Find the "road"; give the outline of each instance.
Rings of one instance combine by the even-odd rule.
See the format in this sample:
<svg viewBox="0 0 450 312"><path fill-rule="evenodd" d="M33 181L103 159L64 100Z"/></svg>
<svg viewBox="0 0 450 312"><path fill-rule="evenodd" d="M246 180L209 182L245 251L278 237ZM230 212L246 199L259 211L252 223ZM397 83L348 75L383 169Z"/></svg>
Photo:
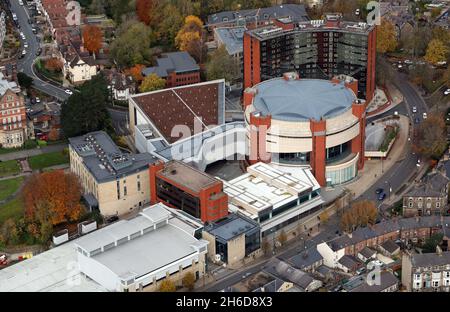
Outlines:
<svg viewBox="0 0 450 312"><path fill-rule="evenodd" d="M17 70L24 73L33 78L33 83L35 88L60 100L66 100L69 96L63 87L57 86L44 81L37 77L33 69L33 64L36 59L36 53L39 47L38 37L32 32L32 26L28 23L29 15L28 9L24 6L19 5L18 1L12 0L11 2L11 11L16 13L20 26L20 31L24 33L26 40L25 40L28 44L27 52L24 58L18 60ZM22 50L24 42L21 38Z"/></svg>
<svg viewBox="0 0 450 312"><path fill-rule="evenodd" d="M408 180L417 169L418 156L412 152L412 144L415 138L411 136L411 140L407 147L408 151L404 159L396 163L386 172L381 176L378 183L376 183L358 198L361 199L377 200L377 196L375 192L377 188L383 188L388 196L396 193ZM417 126L415 119L417 118L420 123L423 119L423 113L429 111L422 97L411 85L408 81L406 75L401 73L396 73L395 84L404 97L404 102L391 110L373 118L369 118L368 122L388 115L392 115L392 110L395 110L404 115L409 117L411 122L411 126ZM413 114L413 107L416 107L417 112ZM391 188L392 192L388 192Z"/></svg>

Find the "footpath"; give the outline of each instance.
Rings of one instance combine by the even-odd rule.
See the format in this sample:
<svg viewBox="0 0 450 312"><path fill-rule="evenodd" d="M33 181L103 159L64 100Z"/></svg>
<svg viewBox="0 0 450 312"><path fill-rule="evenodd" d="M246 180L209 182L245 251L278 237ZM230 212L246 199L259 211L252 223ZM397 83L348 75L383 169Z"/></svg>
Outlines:
<svg viewBox="0 0 450 312"><path fill-rule="evenodd" d="M67 146L66 142L60 144L50 145L39 148L37 148L26 150L21 150L4 154L0 154L0 161L4 161L20 159L43 154L53 152L63 151Z"/></svg>

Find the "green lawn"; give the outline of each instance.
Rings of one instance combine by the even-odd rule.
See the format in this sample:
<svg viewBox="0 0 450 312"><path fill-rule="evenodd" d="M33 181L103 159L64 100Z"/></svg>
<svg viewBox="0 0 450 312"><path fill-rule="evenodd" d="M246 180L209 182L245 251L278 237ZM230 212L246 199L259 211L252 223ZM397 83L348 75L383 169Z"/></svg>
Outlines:
<svg viewBox="0 0 450 312"><path fill-rule="evenodd" d="M21 197L16 197L16 198L6 204L0 206L0 225L4 223L7 219L12 218L17 219L23 216L24 210L24 205Z"/></svg>
<svg viewBox="0 0 450 312"><path fill-rule="evenodd" d="M16 174L20 173L20 167L19 163L15 160L9 160L11 161L0 162L0 177L10 176Z"/></svg>
<svg viewBox="0 0 450 312"><path fill-rule="evenodd" d="M33 156L28 159L29 164L32 169L35 170L46 168L52 166L64 164L69 162L69 158L68 155L63 155L63 153L61 152L52 152L54 153L40 154L42 155Z"/></svg>
<svg viewBox="0 0 450 312"><path fill-rule="evenodd" d="M0 183L0 200L4 200L5 199L16 191L20 186L23 183L24 177L19 177L15 178L6 180L1 180Z"/></svg>

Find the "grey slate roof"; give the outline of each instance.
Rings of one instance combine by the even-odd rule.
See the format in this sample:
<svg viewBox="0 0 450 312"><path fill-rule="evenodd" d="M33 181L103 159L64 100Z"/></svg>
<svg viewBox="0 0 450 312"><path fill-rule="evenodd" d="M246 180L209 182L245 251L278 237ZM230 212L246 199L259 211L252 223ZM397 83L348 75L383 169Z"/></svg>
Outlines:
<svg viewBox="0 0 450 312"><path fill-rule="evenodd" d="M323 117L325 119L341 114L350 109L354 100L356 100L356 96L350 89L346 88L344 82L334 83L328 80L312 79L286 80L283 78L278 78L265 81L256 86L258 92L255 97L253 104L256 110L261 112L265 115L270 115L275 119L287 121L305 121L311 119L319 120Z"/></svg>
<svg viewBox="0 0 450 312"><path fill-rule="evenodd" d="M348 246L352 245L352 241L347 235L343 235L333 240L326 242L333 251L337 251Z"/></svg>
<svg viewBox="0 0 450 312"><path fill-rule="evenodd" d="M109 136L103 131L96 132L92 132L82 136L70 138L69 143L76 153L83 158L84 164L94 177L100 183L114 180L119 177L123 177L144 170L158 159L148 153L134 154L127 154L122 152L115 144Z"/></svg>
<svg viewBox="0 0 450 312"><path fill-rule="evenodd" d="M385 250L391 254L395 252L401 248L391 240L388 240L381 244L381 247Z"/></svg>
<svg viewBox="0 0 450 312"><path fill-rule="evenodd" d="M323 258L321 254L317 251L317 248L310 248L290 258L289 261L295 268L301 269L301 270L314 264L322 260L323 260Z"/></svg>
<svg viewBox="0 0 450 312"><path fill-rule="evenodd" d="M415 267L420 267L437 266L446 265L450 264L450 251L446 251L448 252L444 252L443 251L441 255L439 255L435 253L417 254L413 254L411 257L412 266Z"/></svg>
<svg viewBox="0 0 450 312"><path fill-rule="evenodd" d="M364 247L359 253L366 258L371 258L375 253L376 255L376 251L373 250L368 247Z"/></svg>
<svg viewBox="0 0 450 312"><path fill-rule="evenodd" d="M362 262L358 259L355 257L351 255L343 255L338 261L339 263L350 270L353 270L357 268L362 265Z"/></svg>
<svg viewBox="0 0 450 312"><path fill-rule="evenodd" d="M276 258L272 258L264 267L263 270L267 273L271 274L273 276L285 281L291 282L305 290L314 280L309 274L302 271L293 267L285 262L280 260Z"/></svg>
<svg viewBox="0 0 450 312"><path fill-rule="evenodd" d="M441 197L446 195L448 191L447 186L450 180L447 176L439 171L436 171L429 174L423 178L423 180L410 191L405 194L404 197Z"/></svg>
<svg viewBox="0 0 450 312"><path fill-rule="evenodd" d="M149 67L142 70L142 75L147 76L153 73L157 75L162 78L166 78L171 72L179 73L195 71L199 71L200 67L196 63L194 59L190 56L188 52L183 51L179 52L163 53L161 57L157 59L157 66L153 67Z"/></svg>
<svg viewBox="0 0 450 312"><path fill-rule="evenodd" d="M378 286L375 282L374 285L370 285L365 281L358 286L350 290L350 292L380 292L386 289L399 283L399 280L392 273L387 271L383 271L380 275L380 282L381 282Z"/></svg>
<svg viewBox="0 0 450 312"><path fill-rule="evenodd" d="M271 19L276 18L290 17L294 21L305 21L309 20L308 16L305 9L304 5L290 4L285 4L264 8L236 11L226 11L213 14L209 15L207 19L208 26L219 24L225 22L237 20L239 18L245 18L247 22L255 21L256 15L259 22L260 21L267 21Z"/></svg>

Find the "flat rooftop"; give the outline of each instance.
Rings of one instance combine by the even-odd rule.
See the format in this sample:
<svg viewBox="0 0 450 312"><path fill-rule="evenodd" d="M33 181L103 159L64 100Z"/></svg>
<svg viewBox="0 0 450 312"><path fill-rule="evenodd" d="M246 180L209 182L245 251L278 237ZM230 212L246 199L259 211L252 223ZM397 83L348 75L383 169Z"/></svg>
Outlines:
<svg viewBox="0 0 450 312"><path fill-rule="evenodd" d="M72 148L79 156L83 158L83 162L87 168L98 182L103 182L115 180L117 176L129 175L146 169L149 165L157 160L155 157L148 153L134 154L128 154L121 151L113 141L108 134L103 131L98 131L89 133L85 135L68 139L69 143Z"/></svg>
<svg viewBox="0 0 450 312"><path fill-rule="evenodd" d="M90 253L90 257L106 267L120 277L128 276L132 273L136 278L159 269L165 266L197 252L199 248L206 246L208 242L194 238L194 233L198 228L192 223L184 222L184 226L180 226L178 218L163 204L157 204L143 210L137 217L129 220L123 220L82 237L76 244L80 251L86 251Z"/></svg>
<svg viewBox="0 0 450 312"><path fill-rule="evenodd" d="M316 188L317 182L306 174L297 176L291 174L277 169L274 166L262 163L257 163L247 168L248 173L230 181L224 181L224 191L228 196L230 203L252 215L260 215L268 210L272 210L298 199L301 195L312 191ZM309 169L295 168L300 171ZM303 176L303 180L298 178Z"/></svg>
<svg viewBox="0 0 450 312"><path fill-rule="evenodd" d="M205 226L205 231L218 238L225 242L226 242L244 233L253 233L259 230L259 225L254 221L250 219L243 217L235 213L233 213L222 219L210 224L206 228Z"/></svg>
<svg viewBox="0 0 450 312"><path fill-rule="evenodd" d="M345 86L345 82L332 82L328 80L314 79L293 79L275 78L258 84L253 88L257 89L253 104L256 111L259 111L265 115L271 115L273 119L288 121L306 121L310 119L320 120L322 117L325 119L339 115L350 109L353 102L357 99L353 91Z"/></svg>
<svg viewBox="0 0 450 312"><path fill-rule="evenodd" d="M241 26L237 27L217 28L214 30L217 36L224 45L229 55L234 55L243 52L243 37L247 27Z"/></svg>
<svg viewBox="0 0 450 312"><path fill-rule="evenodd" d="M165 166L162 170L158 171L157 176L161 176L187 188L194 192L199 193L203 189L211 186L220 182L219 180L180 161L171 161L165 164Z"/></svg>

